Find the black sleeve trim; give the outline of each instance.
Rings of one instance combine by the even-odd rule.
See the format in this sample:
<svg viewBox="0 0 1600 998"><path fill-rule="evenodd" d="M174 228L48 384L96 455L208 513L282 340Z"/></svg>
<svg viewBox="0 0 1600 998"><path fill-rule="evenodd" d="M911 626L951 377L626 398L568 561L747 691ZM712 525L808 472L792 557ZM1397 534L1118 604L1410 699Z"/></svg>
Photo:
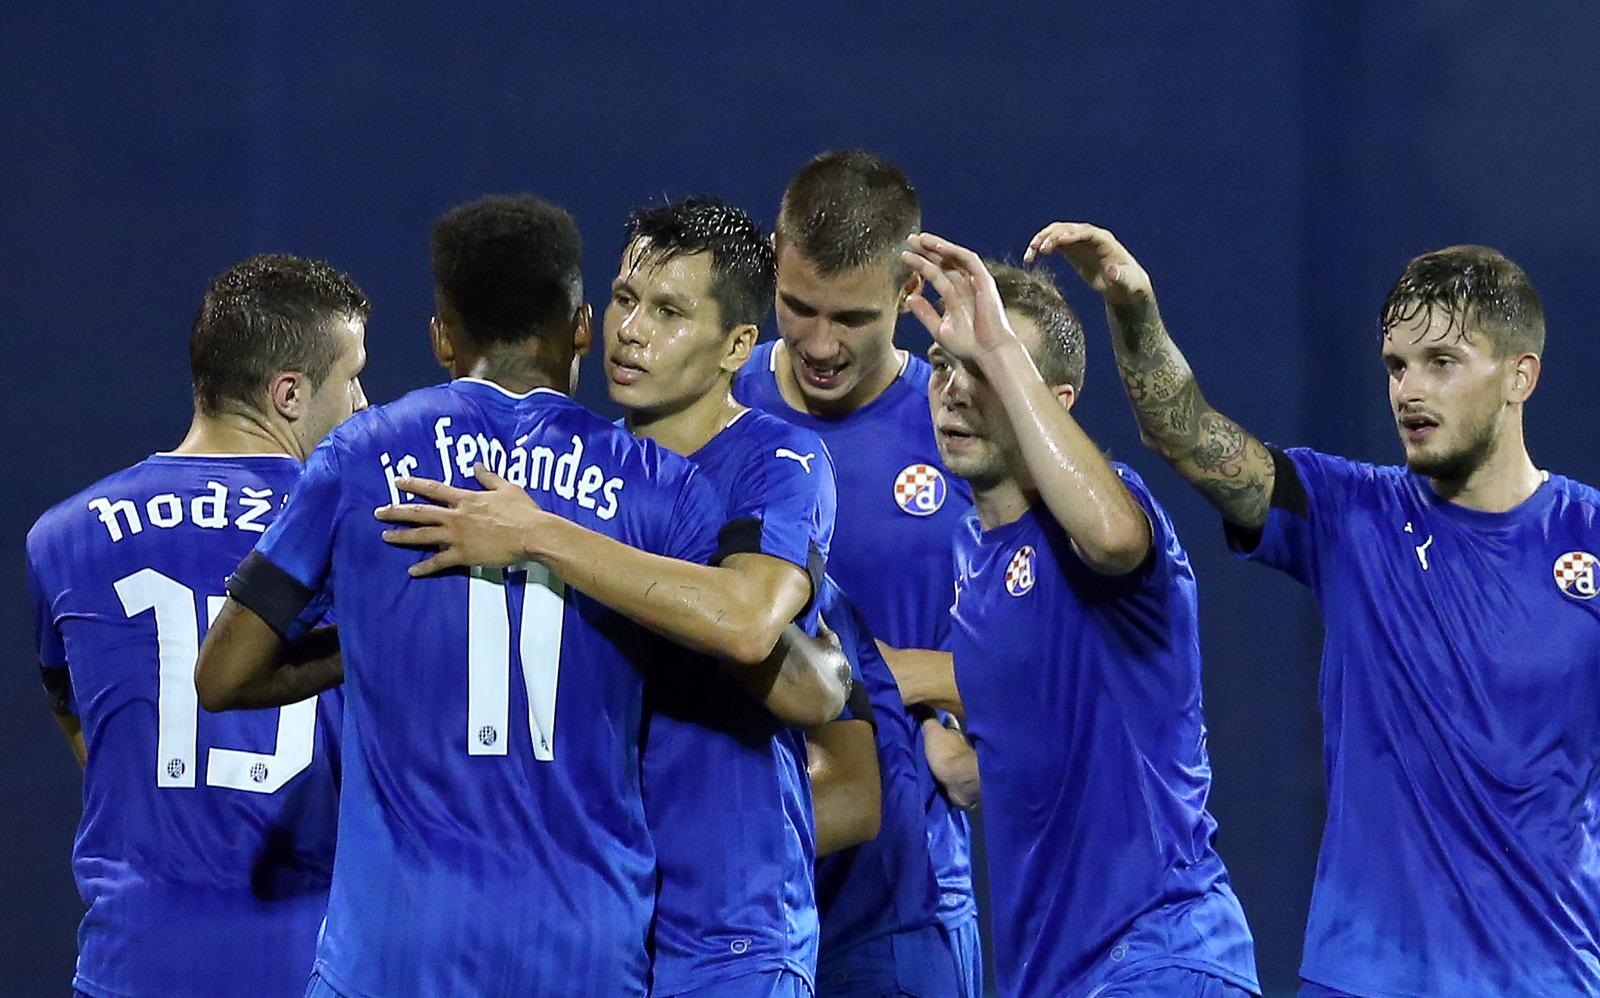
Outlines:
<svg viewBox="0 0 1600 998"><path fill-rule="evenodd" d="M826 565L823 554L813 540L808 547L806 570L810 578L812 593L812 605L816 602L820 596L826 573Z"/></svg>
<svg viewBox="0 0 1600 998"><path fill-rule="evenodd" d="M51 709L56 715L66 717L76 717L78 713L73 694L69 669L64 666L50 666L40 663L40 672L43 685L51 701Z"/></svg>
<svg viewBox="0 0 1600 998"><path fill-rule="evenodd" d="M728 521L718 533L718 546L709 564L719 565L730 556L743 553L757 554L761 553L761 541L763 522L759 517L748 517Z"/></svg>
<svg viewBox="0 0 1600 998"><path fill-rule="evenodd" d="M287 640L295 622L315 596L314 590L302 584L258 552L252 551L228 581L226 588L230 596L259 616L281 637Z"/></svg>
<svg viewBox="0 0 1600 998"><path fill-rule="evenodd" d="M1296 465L1281 449L1268 446L1274 466L1274 484L1270 505L1295 515L1303 516L1308 515L1310 507L1309 498Z"/></svg>

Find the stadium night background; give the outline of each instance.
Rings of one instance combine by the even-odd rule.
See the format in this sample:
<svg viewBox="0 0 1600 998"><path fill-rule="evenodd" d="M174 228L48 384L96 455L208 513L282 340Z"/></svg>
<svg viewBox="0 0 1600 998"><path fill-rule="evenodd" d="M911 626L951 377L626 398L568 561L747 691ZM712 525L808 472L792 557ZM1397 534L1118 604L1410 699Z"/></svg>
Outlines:
<svg viewBox="0 0 1600 998"><path fill-rule="evenodd" d="M778 9L702 4L455 9L405 2L362 11L305 4L8 7L0 16L1 134L0 291L11 363L6 602L0 789L6 828L0 908L0 996L65 994L80 911L68 864L81 783L38 689L20 556L24 531L46 507L108 471L176 443L188 421L184 337L207 279L254 251L281 250L327 259L350 273L373 299L364 386L375 405L441 377L428 352L427 225L450 205L486 192L534 191L570 209L583 230L589 299L603 301L631 206L656 198L716 192L771 225L786 177L816 151L868 147L901 164L918 189L927 228L1013 260L1046 221L1078 217L1109 226L1154 274L1166 318L1215 404L1265 439L1385 462L1399 459L1378 356L1377 311L1402 264L1417 253L1450 243L1487 242L1524 265L1542 295L1550 326L1545 369L1528 414L1529 447L1538 465L1587 482L1600 480L1593 430L1600 355L1592 304L1600 224L1600 6L1578 2L1095 4L1072 2L1020 6L811 3ZM1089 375L1076 417L1112 455L1136 468L1171 512L1198 576L1218 843L1256 935L1263 985L1275 996L1293 988L1323 811L1316 691L1320 630L1310 595L1228 555L1215 513L1141 444L1114 375L1101 305L1072 278L1061 284L1089 327ZM605 386L591 363L580 396L605 410ZM899 344L921 352L928 338L906 318Z"/></svg>

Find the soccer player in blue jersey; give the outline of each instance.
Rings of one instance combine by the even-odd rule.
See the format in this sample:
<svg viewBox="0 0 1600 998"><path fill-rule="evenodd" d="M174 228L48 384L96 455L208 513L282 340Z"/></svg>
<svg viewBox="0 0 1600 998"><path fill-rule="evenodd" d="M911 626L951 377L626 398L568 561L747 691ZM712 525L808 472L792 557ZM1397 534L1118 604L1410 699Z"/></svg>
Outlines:
<svg viewBox="0 0 1600 998"><path fill-rule="evenodd" d="M87 912L80 928L75 990L94 998L285 998L303 993L326 904L334 850L338 765L339 695L313 695L338 675L326 652L315 652L277 677L284 708L215 716L200 710L192 680L198 641L223 598L222 583L273 521L311 449L333 426L366 404L359 382L369 301L348 277L320 262L275 254L246 260L211 282L191 330L190 349L195 408L190 432L178 446L109 476L46 512L27 537L27 557L42 675L84 774L84 809L73 851L73 869Z"/></svg>
<svg viewBox="0 0 1600 998"><path fill-rule="evenodd" d="M456 379L361 413L316 448L283 514L230 581L230 596L202 649L196 681L207 700L225 704L248 678L275 670L284 643L321 592L331 592L343 659L346 717L340 841L310 995L531 995L594 998L646 994L655 862L639 788L644 672L673 649L534 564L411 577L419 554L384 542L373 509L403 500L396 481L413 472L466 481L480 462L558 515L652 553L702 562L713 554L723 513L711 489L687 461L588 412L565 395L590 336L590 313L582 301L579 235L569 215L536 197L489 197L451 210L435 225L430 243L438 310L430 331L436 355ZM700 597L659 585L661 602L699 607Z"/></svg>
<svg viewBox="0 0 1600 998"><path fill-rule="evenodd" d="M971 500L965 484L949 476L937 454L926 404L927 363L894 347L895 323L919 280L898 258L906 238L921 225L917 195L900 169L868 152L837 151L818 155L798 172L785 191L776 228L778 341L758 347L734 383L736 398L819 434L835 458L840 508L829 570L860 607L876 636L895 649L942 649L947 642L951 539ZM916 927L900 922L895 957L901 967L936 965L953 949L959 963L937 994L975 997L981 993L981 958L971 880L966 817L930 782L927 789L926 844L941 888L937 905ZM944 783L963 785L970 800L973 758L964 738L926 712L919 714L927 761L944 763L939 774ZM897 967L836 956L865 988L871 979L892 987ZM826 947L821 955L824 975L835 956Z"/></svg>
<svg viewBox="0 0 1600 998"><path fill-rule="evenodd" d="M1069 413L1083 381L1083 327L1045 277L1000 267L1000 282L973 252L926 233L915 236L906 258L942 298L942 314L919 294L911 308L934 336L929 401L945 465L971 483L975 507L957 541L953 641L956 677L984 782L997 983L1006 998L1101 994L1207 998L1257 992L1252 939L1213 842L1216 824L1204 808L1211 784L1201 707L1197 603L1188 559L1165 513L1131 469L1108 462Z"/></svg>
<svg viewBox="0 0 1600 998"><path fill-rule="evenodd" d="M1382 310L1380 347L1406 466L1374 466L1308 450L1270 447L1209 406L1163 323L1148 274L1110 233L1083 223L1056 223L1037 233L1031 252L1061 252L1106 300L1117 361L1145 439L1222 512L1235 549L1310 586L1323 611L1325 637L1321 681L1328 805L1301 970L1303 996L1509 996L1600 994L1600 797L1593 774L1600 751L1600 606L1595 603L1600 501L1595 488L1537 469L1523 443L1523 409L1538 383L1545 330L1541 304L1524 270L1488 247L1455 245L1409 262Z"/></svg>
<svg viewBox="0 0 1600 998"><path fill-rule="evenodd" d="M878 773L869 718L832 721L839 705L823 695L803 704L792 689L777 703L766 687L781 678L773 672L754 690L702 665L696 670L675 662L650 676L644 774L645 813L656 848L658 887L653 939L652 996L805 996L813 992L818 930L812 875L813 854L868 839L876 828ZM831 461L816 435L733 402L729 389L734 371L744 363L773 301L773 248L748 214L715 198L691 198L635 212L604 317L604 363L612 399L625 409L627 428L693 460L716 489L725 509L716 562L749 609L734 612L757 634L764 618L799 619L812 605L833 529L834 489ZM521 517L527 537L502 552L477 551L475 557L498 564L532 556L541 517L531 500L514 490L469 494L407 479L398 483L455 506L451 528L462 533L494 530L494 520L477 517L463 500L506 501L501 523ZM564 544L550 566L570 573L585 565L620 586L650 567L624 552ZM812 825L806 737L783 721L816 726L811 736L833 812L869 813L870 823ZM636 608L621 599L612 606L625 614ZM811 640L790 630L788 640Z"/></svg>

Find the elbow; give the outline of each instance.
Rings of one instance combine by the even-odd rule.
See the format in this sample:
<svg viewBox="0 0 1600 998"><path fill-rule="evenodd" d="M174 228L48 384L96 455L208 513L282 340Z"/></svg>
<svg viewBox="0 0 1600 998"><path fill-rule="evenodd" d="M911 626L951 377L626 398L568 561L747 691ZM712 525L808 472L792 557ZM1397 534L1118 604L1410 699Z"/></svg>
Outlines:
<svg viewBox="0 0 1600 998"><path fill-rule="evenodd" d="M737 666L746 667L760 666L771 657L788 622L771 619L771 608L741 607L738 612L727 615L719 624L721 631L719 643L722 656Z"/></svg>
<svg viewBox="0 0 1600 998"><path fill-rule="evenodd" d="M1100 574L1114 576L1125 575L1138 569L1148 557L1153 541L1149 521L1141 511L1133 515L1118 517L1113 523L1107 524L1091 544L1079 544L1080 550L1086 562Z"/></svg>

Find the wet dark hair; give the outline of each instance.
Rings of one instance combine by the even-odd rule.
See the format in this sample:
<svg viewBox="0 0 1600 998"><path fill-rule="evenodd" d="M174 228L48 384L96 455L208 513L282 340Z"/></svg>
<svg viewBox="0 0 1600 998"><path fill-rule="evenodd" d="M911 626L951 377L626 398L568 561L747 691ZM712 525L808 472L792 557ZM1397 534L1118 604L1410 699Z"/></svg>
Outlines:
<svg viewBox="0 0 1600 998"><path fill-rule="evenodd" d="M1050 385L1070 384L1075 392L1082 392L1086 363L1085 331L1080 319L1063 297L1048 272L1041 269L1024 269L1004 262L986 261L986 266L994 277L1004 308L1018 312L1032 320L1040 330L1040 342L1032 356L1045 382Z"/></svg>
<svg viewBox="0 0 1600 998"><path fill-rule="evenodd" d="M902 170L873 153L862 150L841 150L822 153L803 166L790 182L784 194L775 233L779 245L790 243L825 276L833 276L891 256L896 283L902 283L911 273L897 255L908 237L921 227L918 196Z"/></svg>
<svg viewBox="0 0 1600 998"><path fill-rule="evenodd" d="M209 415L237 409L253 412L261 410L269 380L285 370L302 372L316 389L327 377L344 344L335 334L339 323L368 318L372 304L350 277L324 262L286 254L262 254L232 266L210 282L191 328L188 350L196 408Z"/></svg>
<svg viewBox="0 0 1600 998"><path fill-rule="evenodd" d="M718 305L724 330L747 324L760 327L772 310L776 280L774 248L749 213L712 196L693 196L658 206L635 209L629 216L628 226L631 242L648 241L639 263L663 264L679 256L709 252L711 257L711 295Z"/></svg>
<svg viewBox="0 0 1600 998"><path fill-rule="evenodd" d="M517 343L532 338L562 336L569 332L582 301L581 238L573 218L564 210L534 195L493 195L451 208L434 225L430 241L432 274L438 293L459 318L464 333L480 345Z"/></svg>
<svg viewBox="0 0 1600 998"><path fill-rule="evenodd" d="M1385 338L1398 326L1422 317L1423 323L1430 323L1435 309L1443 309L1448 319L1443 335L1455 331L1458 341L1468 335L1468 323L1488 333L1500 356L1542 352L1546 333L1542 304L1524 269L1495 249L1477 245L1457 245L1423 254L1410 261L1385 301L1379 327Z"/></svg>

